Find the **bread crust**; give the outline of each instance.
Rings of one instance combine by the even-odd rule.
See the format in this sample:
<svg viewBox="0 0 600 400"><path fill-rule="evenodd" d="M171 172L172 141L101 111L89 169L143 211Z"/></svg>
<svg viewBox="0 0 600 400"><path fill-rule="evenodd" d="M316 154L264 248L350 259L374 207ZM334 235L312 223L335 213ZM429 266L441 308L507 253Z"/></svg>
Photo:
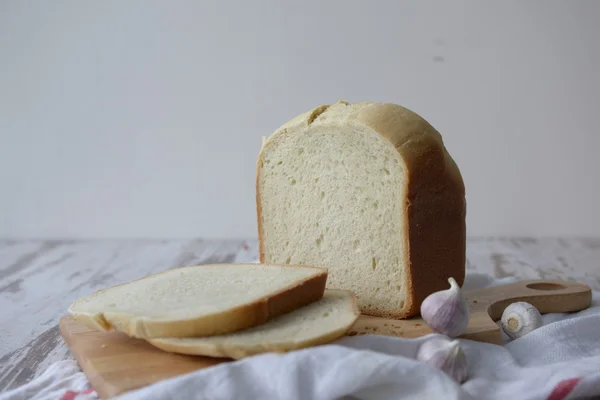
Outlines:
<svg viewBox="0 0 600 400"><path fill-rule="evenodd" d="M460 286L464 282L466 262L466 211L465 188L459 168L445 148L441 135L424 119L409 109L390 103L361 103L351 104L341 101L331 106L320 106L293 119L279 128L264 144L257 160L256 193L260 261L265 262L264 238L260 189L260 168L264 149L273 137L284 134L291 129L298 129L314 124L351 124L369 128L390 142L396 149L405 163L406 198L398 200L404 202L405 234L405 259L409 261L405 271L407 278L407 298L403 308L396 313L376 312L370 314L383 317L405 318L419 314L421 302L430 294L448 287L447 279L452 276Z"/></svg>
<svg viewBox="0 0 600 400"><path fill-rule="evenodd" d="M279 291L246 304L220 312L188 319L174 320L164 320L142 317L120 312L87 313L76 310L77 300L69 308L69 312L74 320L82 323L90 328L102 331L116 330L123 332L132 337L141 338L176 337L188 337L209 336L233 332L259 325L275 317L309 304L322 298L325 288L327 277L327 270L322 268L303 266L297 266L304 268L313 268L319 271L316 275L312 276L288 286ZM168 273L173 270L168 270L158 274ZM283 267L280 265L269 265L273 267ZM110 289L104 289L99 292Z"/></svg>

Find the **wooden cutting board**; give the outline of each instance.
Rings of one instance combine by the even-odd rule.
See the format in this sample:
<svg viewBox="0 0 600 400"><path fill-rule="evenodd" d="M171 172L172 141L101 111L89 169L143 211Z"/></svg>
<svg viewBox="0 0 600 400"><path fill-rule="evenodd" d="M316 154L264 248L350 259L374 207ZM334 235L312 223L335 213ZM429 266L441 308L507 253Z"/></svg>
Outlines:
<svg viewBox="0 0 600 400"><path fill-rule="evenodd" d="M133 389L143 387L161 380L183 374L232 360L173 354L161 351L142 340L130 338L119 332L100 332L94 331L74 321L68 316L63 316L59 324L61 333L66 343L93 386L102 398L109 398ZM576 283L563 281L535 281L535 280L464 292L470 305L471 318L466 332L462 338L498 344L502 342L500 328L495 321L499 320L505 307L514 301L525 301L534 305L541 313L578 311L587 308L591 302L591 291L588 286ZM361 315L348 335L377 334L413 338L432 333L421 318L396 320Z"/></svg>

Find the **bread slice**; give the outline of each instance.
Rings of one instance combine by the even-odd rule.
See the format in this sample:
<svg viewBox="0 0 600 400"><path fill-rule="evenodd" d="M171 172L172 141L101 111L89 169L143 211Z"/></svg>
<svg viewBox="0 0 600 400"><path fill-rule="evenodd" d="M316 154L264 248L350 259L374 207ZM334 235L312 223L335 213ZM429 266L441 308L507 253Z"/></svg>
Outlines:
<svg viewBox="0 0 600 400"><path fill-rule="evenodd" d="M274 319L262 325L246 330L235 333L201 338L161 338L148 340L152 345L169 352L216 357L225 357L237 359L266 352L284 352L328 343L345 335L360 315L354 294L348 291L334 290L327 290L321 300Z"/></svg>
<svg viewBox="0 0 600 400"><path fill-rule="evenodd" d="M449 276L462 285L465 273L466 213L465 190L459 169L447 151L439 133L420 116L401 106L385 103L339 103L332 105L320 106L291 120L273 133L265 142L258 157L256 183L259 245L261 263L298 264L323 266L329 269L327 288L350 289L356 293L363 313L381 317L402 318L418 314L420 303L429 293L446 288Z"/></svg>
<svg viewBox="0 0 600 400"><path fill-rule="evenodd" d="M232 332L261 324L274 317L294 310L322 298L327 277L327 270L320 268L297 266L284 266L249 264L224 264L186 267L170 270L97 292L74 302L68 309L73 318L94 329L103 330L115 329L137 338L206 336Z"/></svg>

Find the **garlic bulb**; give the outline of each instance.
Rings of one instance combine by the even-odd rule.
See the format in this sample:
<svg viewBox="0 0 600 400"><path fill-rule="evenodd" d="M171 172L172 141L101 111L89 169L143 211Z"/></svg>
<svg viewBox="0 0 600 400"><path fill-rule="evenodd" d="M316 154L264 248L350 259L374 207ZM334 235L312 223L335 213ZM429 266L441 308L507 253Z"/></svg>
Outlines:
<svg viewBox="0 0 600 400"><path fill-rule="evenodd" d="M501 325L504 332L512 339L518 338L542 326L542 317L539 311L531 304L524 302L516 302L509 305L504 311L501 318Z"/></svg>
<svg viewBox="0 0 600 400"><path fill-rule="evenodd" d="M450 340L446 338L434 337L424 342L420 347L417 354L417 359L445 372L460 384L467 379L468 366L466 357L460 346L459 340Z"/></svg>
<svg viewBox="0 0 600 400"><path fill-rule="evenodd" d="M468 303L462 294L458 285L453 278L449 278L450 289L436 292L431 294L422 302L420 310L423 319L433 331L444 334L451 337L456 337L460 335L465 331L469 321L469 314Z"/></svg>

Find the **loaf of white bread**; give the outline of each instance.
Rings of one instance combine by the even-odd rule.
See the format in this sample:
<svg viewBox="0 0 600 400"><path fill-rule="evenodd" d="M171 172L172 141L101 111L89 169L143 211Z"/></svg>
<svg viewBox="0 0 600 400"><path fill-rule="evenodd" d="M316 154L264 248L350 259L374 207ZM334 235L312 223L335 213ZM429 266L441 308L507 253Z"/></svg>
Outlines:
<svg viewBox="0 0 600 400"><path fill-rule="evenodd" d="M74 302L68 310L73 318L94 329L121 331L133 337L143 338L163 350L180 353L238 358L270 351L287 351L329 342L344 335L359 317L359 312L383 317L402 318L417 314L422 300L432 292L445 289L450 276L462 285L465 271L465 190L459 170L445 148L441 136L430 124L413 112L394 104L339 102L331 106L322 106L299 116L281 127L263 144L257 164L257 205L261 264L223 264L177 268L93 293Z"/></svg>
<svg viewBox="0 0 600 400"><path fill-rule="evenodd" d="M321 106L298 116L276 130L263 144L257 163L256 187L260 259L261 263L314 265L328 268L327 288L351 290L357 295L362 313L383 317L404 318L418 314L421 301L432 292L445 289L450 276L462 285L465 272L466 211L465 190L459 169L447 151L438 131L416 113L395 104L338 102L337 104Z"/></svg>

